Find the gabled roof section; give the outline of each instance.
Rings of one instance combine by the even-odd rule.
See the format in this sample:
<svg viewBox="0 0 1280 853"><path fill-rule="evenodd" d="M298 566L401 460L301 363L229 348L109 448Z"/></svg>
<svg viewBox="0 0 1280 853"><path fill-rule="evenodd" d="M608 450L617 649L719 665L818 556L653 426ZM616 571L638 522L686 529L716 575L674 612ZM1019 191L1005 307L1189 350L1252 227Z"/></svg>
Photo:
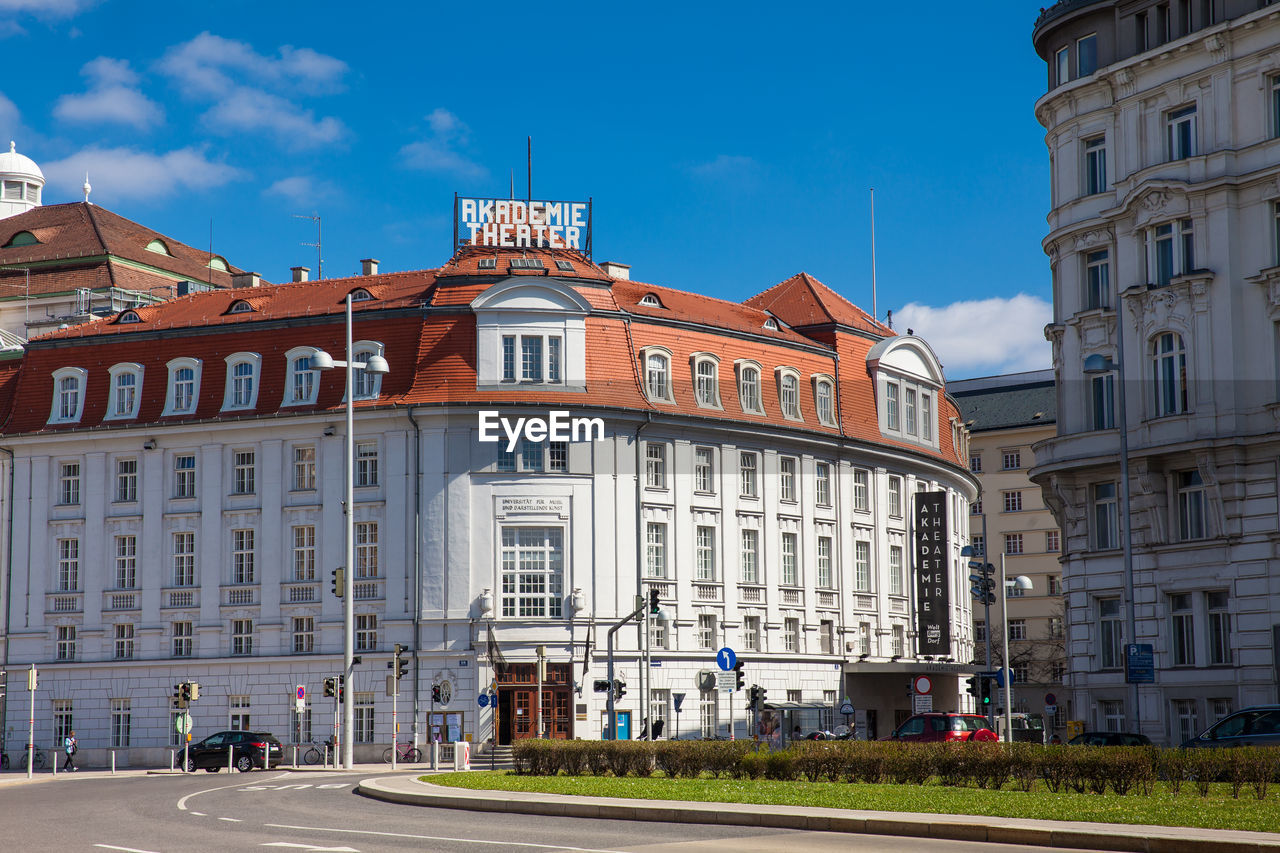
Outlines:
<svg viewBox="0 0 1280 853"><path fill-rule="evenodd" d="M662 320L676 320L761 336L767 338L826 348L823 344L780 325L778 329L767 329L765 325L771 314L757 306L737 303L642 282L627 280L615 280L612 287L613 294L619 308L631 314ZM644 297L651 294L657 297L662 306L642 305Z"/></svg>
<svg viewBox="0 0 1280 853"><path fill-rule="evenodd" d="M442 280L452 277L481 275L488 276L526 275L536 277L544 276L593 280L603 283L611 281L603 270L577 250L524 249L464 246L437 272ZM525 269L513 269L510 262L514 259L539 259L542 263L541 268ZM481 269L481 258L496 261L493 265ZM570 269L565 269L558 262L567 262Z"/></svg>
<svg viewBox="0 0 1280 853"><path fill-rule="evenodd" d="M946 390L955 400L969 426L970 432L1037 426L1050 426L1056 423L1057 399L1053 370L1043 370L949 382Z"/></svg>
<svg viewBox="0 0 1280 853"><path fill-rule="evenodd" d="M893 335L893 331L877 321L864 311L807 273L800 272L746 301L746 305L770 312L788 325L798 328L835 324L878 335Z"/></svg>

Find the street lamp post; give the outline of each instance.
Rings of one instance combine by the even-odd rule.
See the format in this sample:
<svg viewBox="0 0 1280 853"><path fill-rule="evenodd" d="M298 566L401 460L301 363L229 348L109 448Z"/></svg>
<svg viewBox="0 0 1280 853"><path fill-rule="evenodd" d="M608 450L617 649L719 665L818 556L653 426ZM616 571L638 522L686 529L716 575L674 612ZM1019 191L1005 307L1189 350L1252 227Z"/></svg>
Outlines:
<svg viewBox="0 0 1280 853"><path fill-rule="evenodd" d="M1010 582L1007 578L1005 560L1006 555L1002 552L1000 561L1001 571L1000 587L1001 593L1001 609L1003 640L1002 676L1004 697L1004 742L1012 742L1011 716L1012 692L1011 688L1012 676L1012 669L1010 665L1009 642L1010 642L1007 611L1008 586L1011 585L1020 590L1029 590L1033 588L1032 581L1025 576L1019 575Z"/></svg>
<svg viewBox="0 0 1280 853"><path fill-rule="evenodd" d="M343 720L342 758L344 769L354 769L354 694L353 671L354 645L354 437L354 371L359 368L370 374L383 375L389 373L389 367L384 357L374 354L364 363L353 362L352 299L348 293L345 309L345 328L346 360L336 360L326 351L318 350L312 358L312 368L319 370L327 370L339 367L345 368L346 427L345 518L344 615L344 678L342 690Z"/></svg>
<svg viewBox="0 0 1280 853"><path fill-rule="evenodd" d="M1118 329L1117 340L1117 358L1114 362L1108 357L1098 354L1089 355L1084 362L1083 371L1086 376L1097 376L1114 373L1115 377L1120 456L1121 480L1120 522L1123 528L1122 542L1123 552L1123 571L1126 608L1126 628L1127 644L1136 644L1136 613L1134 597L1134 578L1131 531L1129 458L1127 435L1126 393L1123 374L1124 356L1123 329ZM1133 715L1133 732L1141 733L1138 685L1130 677L1126 660L1125 672L1128 683L1130 705Z"/></svg>

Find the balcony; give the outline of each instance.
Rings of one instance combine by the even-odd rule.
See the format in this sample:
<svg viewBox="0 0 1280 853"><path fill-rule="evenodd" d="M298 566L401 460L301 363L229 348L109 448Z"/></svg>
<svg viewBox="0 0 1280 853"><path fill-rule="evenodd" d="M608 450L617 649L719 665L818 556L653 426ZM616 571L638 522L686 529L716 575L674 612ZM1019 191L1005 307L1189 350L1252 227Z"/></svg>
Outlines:
<svg viewBox="0 0 1280 853"><path fill-rule="evenodd" d="M185 588L181 589L166 589L162 591L161 608L192 608L198 606L198 590L194 588Z"/></svg>
<svg viewBox="0 0 1280 853"><path fill-rule="evenodd" d="M765 599L765 591L764 586L739 584L738 589L738 600L743 603L764 603Z"/></svg>
<svg viewBox="0 0 1280 853"><path fill-rule="evenodd" d="M675 584L658 580L645 579L644 583L647 588L657 592L659 599L666 600L672 600L676 597L675 592Z"/></svg>
<svg viewBox="0 0 1280 853"><path fill-rule="evenodd" d="M282 600L286 603L311 603L320 601L319 584L311 582L303 583L287 583L282 585Z"/></svg>
<svg viewBox="0 0 1280 853"><path fill-rule="evenodd" d="M260 603L259 587L255 585L224 585L222 588L223 606L237 606L254 605Z"/></svg>
<svg viewBox="0 0 1280 853"><path fill-rule="evenodd" d="M383 587L384 581L371 579L356 579L353 584L353 600L358 601L380 600L384 597L383 592Z"/></svg>
<svg viewBox="0 0 1280 853"><path fill-rule="evenodd" d="M47 595L46 602L46 613L78 613L83 611L83 593L66 591Z"/></svg>
<svg viewBox="0 0 1280 853"><path fill-rule="evenodd" d="M799 607L803 606L803 590L796 588L782 588L780 591L782 605Z"/></svg>
<svg viewBox="0 0 1280 853"><path fill-rule="evenodd" d="M702 602L721 602L723 598L722 588L720 584L716 583L693 583L693 596L695 601Z"/></svg>
<svg viewBox="0 0 1280 853"><path fill-rule="evenodd" d="M103 595L102 611L126 611L139 609L139 596L137 592L106 591Z"/></svg>
<svg viewBox="0 0 1280 853"><path fill-rule="evenodd" d="M824 609L838 609L838 598L836 593L831 591L817 591L817 598L816 607Z"/></svg>
<svg viewBox="0 0 1280 853"><path fill-rule="evenodd" d="M853 602L856 609L863 610L876 610L876 601L874 596L866 594L859 594L854 596Z"/></svg>

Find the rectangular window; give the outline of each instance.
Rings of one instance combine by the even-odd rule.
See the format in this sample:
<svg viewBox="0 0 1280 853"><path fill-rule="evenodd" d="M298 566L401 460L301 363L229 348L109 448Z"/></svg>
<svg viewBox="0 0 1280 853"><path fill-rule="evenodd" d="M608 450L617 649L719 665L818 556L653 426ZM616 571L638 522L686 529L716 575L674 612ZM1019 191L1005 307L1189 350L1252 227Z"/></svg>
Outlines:
<svg viewBox="0 0 1280 853"><path fill-rule="evenodd" d="M1085 306L1086 310L1110 308L1109 250L1103 249L1085 254Z"/></svg>
<svg viewBox="0 0 1280 853"><path fill-rule="evenodd" d="M316 486L316 452L314 446L302 446L293 448L294 464L294 480L293 487L295 491L307 491L314 490Z"/></svg>
<svg viewBox="0 0 1280 853"><path fill-rule="evenodd" d="M548 336L547 382L552 383L560 383L562 379L562 338L558 336Z"/></svg>
<svg viewBox="0 0 1280 853"><path fill-rule="evenodd" d="M759 539L758 531L753 529L743 529L741 533L741 553L740 576L741 583L759 583L759 563L758 559Z"/></svg>
<svg viewBox="0 0 1280 853"><path fill-rule="evenodd" d="M1171 646L1172 662L1174 666L1195 666L1195 649L1192 598L1190 593L1180 593L1169 596L1171 628Z"/></svg>
<svg viewBox="0 0 1280 853"><path fill-rule="evenodd" d="M1084 158L1085 194L1090 195L1102 193L1107 190L1105 134L1083 139Z"/></svg>
<svg viewBox="0 0 1280 853"><path fill-rule="evenodd" d="M930 442L933 440L933 428L934 424L932 408L932 394L921 390L920 399L921 413L920 434L920 438L925 441Z"/></svg>
<svg viewBox="0 0 1280 853"><path fill-rule="evenodd" d="M1120 537L1116 482L1096 483L1092 487L1095 547L1098 551L1119 548Z"/></svg>
<svg viewBox="0 0 1280 853"><path fill-rule="evenodd" d="M971 545L973 549L973 554L976 558L985 556L985 537L981 534L972 534L970 538Z"/></svg>
<svg viewBox="0 0 1280 853"><path fill-rule="evenodd" d="M1166 115L1167 160L1173 161L1187 158L1196 155L1195 142L1196 107L1194 104L1169 111Z"/></svg>
<svg viewBox="0 0 1280 853"><path fill-rule="evenodd" d="M379 458L377 442L371 441L355 442L355 487L376 487L379 483Z"/></svg>
<svg viewBox="0 0 1280 853"><path fill-rule="evenodd" d="M116 492L115 497L117 502L137 502L137 483L138 467L136 459L118 459L116 467L117 474L116 483Z"/></svg>
<svg viewBox="0 0 1280 853"><path fill-rule="evenodd" d="M228 728L233 731L249 731L251 726L251 697L247 695L232 695L228 697L229 717L229 723Z"/></svg>
<svg viewBox="0 0 1280 853"><path fill-rule="evenodd" d="M1062 617L1056 616L1052 616L1048 618L1048 632L1051 637L1060 638L1064 635L1064 621Z"/></svg>
<svg viewBox="0 0 1280 853"><path fill-rule="evenodd" d="M516 337L513 335L504 335L502 338L502 381L514 382L516 379L515 355L516 349Z"/></svg>
<svg viewBox="0 0 1280 853"><path fill-rule="evenodd" d="M255 583L256 570L255 559L255 531L251 529L232 530L233 542L233 560L232 583L239 584L250 584Z"/></svg>
<svg viewBox="0 0 1280 853"><path fill-rule="evenodd" d="M507 617L561 617L563 608L564 556L563 527L503 527L501 534L502 591L502 616Z"/></svg>
<svg viewBox="0 0 1280 853"><path fill-rule="evenodd" d="M566 442L549 442L546 446L546 470L552 472L567 472L568 446Z"/></svg>
<svg viewBox="0 0 1280 853"><path fill-rule="evenodd" d="M698 526L696 533L696 579L702 581L713 581L717 579L716 562L715 528L708 526Z"/></svg>
<svg viewBox="0 0 1280 853"><path fill-rule="evenodd" d="M1121 602L1119 598L1098 599L1099 617L1099 649L1101 669L1120 669L1123 665L1123 619L1121 613Z"/></svg>
<svg viewBox="0 0 1280 853"><path fill-rule="evenodd" d="M889 594L894 595L904 595L903 558L903 547L898 545L891 545L888 552L889 564Z"/></svg>
<svg viewBox="0 0 1280 853"><path fill-rule="evenodd" d="M666 444L657 442L646 442L646 486L650 488L666 489Z"/></svg>
<svg viewBox="0 0 1280 853"><path fill-rule="evenodd" d="M292 561L293 565L292 580L297 581L311 581L315 579L315 559L316 555L315 534L315 527L311 525L300 525L292 527Z"/></svg>
<svg viewBox="0 0 1280 853"><path fill-rule="evenodd" d="M232 619L231 655L251 655L253 651L254 622L250 619Z"/></svg>
<svg viewBox="0 0 1280 853"><path fill-rule="evenodd" d="M1273 202L1272 209L1273 218L1272 223L1273 261L1275 265L1280 266L1280 201Z"/></svg>
<svg viewBox="0 0 1280 853"><path fill-rule="evenodd" d="M543 382L543 339L539 336L521 336L521 377L524 382Z"/></svg>
<svg viewBox="0 0 1280 853"><path fill-rule="evenodd" d="M379 530L377 522L357 522L355 526L355 555L356 569L355 578L360 579L376 578L380 576L379 565Z"/></svg>
<svg viewBox="0 0 1280 853"><path fill-rule="evenodd" d="M1173 716L1177 723L1178 731L1178 742L1186 741L1197 736L1200 732L1200 727L1198 722L1197 707L1198 701L1193 699L1172 700Z"/></svg>
<svg viewBox="0 0 1280 853"><path fill-rule="evenodd" d="M754 498L758 496L758 456L752 452L740 452L740 496Z"/></svg>
<svg viewBox="0 0 1280 853"><path fill-rule="evenodd" d="M1179 538L1184 541L1206 538L1205 489L1199 470L1176 472L1179 533Z"/></svg>
<svg viewBox="0 0 1280 853"><path fill-rule="evenodd" d="M905 653L905 628L901 625L894 625L892 628L891 641L891 655L897 657L902 657Z"/></svg>
<svg viewBox="0 0 1280 853"><path fill-rule="evenodd" d="M79 591L79 539L58 539L58 590L64 592Z"/></svg>
<svg viewBox="0 0 1280 853"><path fill-rule="evenodd" d="M820 652L823 654L835 654L835 637L834 622L831 620L821 620L819 623L819 630Z"/></svg>
<svg viewBox="0 0 1280 853"><path fill-rule="evenodd" d="M118 660L134 658L134 625L130 623L116 623L114 627L114 658Z"/></svg>
<svg viewBox="0 0 1280 853"><path fill-rule="evenodd" d="M1148 14L1146 11L1142 11L1134 15L1135 27L1135 52L1140 53L1145 52L1149 47Z"/></svg>
<svg viewBox="0 0 1280 853"><path fill-rule="evenodd" d="M528 472L542 472L544 468L544 445L539 442L534 442L527 439L521 439L519 445L519 466L521 471Z"/></svg>
<svg viewBox="0 0 1280 853"><path fill-rule="evenodd" d="M828 507L832 505L831 472L831 464L824 462L815 462L815 499L818 506Z"/></svg>
<svg viewBox="0 0 1280 853"><path fill-rule="evenodd" d="M700 648L707 649L717 649L717 617L713 614L700 614L698 617L698 640Z"/></svg>
<svg viewBox="0 0 1280 853"><path fill-rule="evenodd" d="M174 486L173 497L177 499L188 499L196 497L196 458L194 454L178 454L173 457L174 463Z"/></svg>
<svg viewBox="0 0 1280 853"><path fill-rule="evenodd" d="M817 536L817 587L824 589L833 588L832 560L832 537L824 536Z"/></svg>
<svg viewBox="0 0 1280 853"><path fill-rule="evenodd" d="M1070 81L1070 51L1068 47L1063 47L1055 53L1056 85L1060 86Z"/></svg>
<svg viewBox="0 0 1280 853"><path fill-rule="evenodd" d="M1023 534L1019 533L1005 534L1005 548L1004 553L1008 555L1018 555L1023 553Z"/></svg>
<svg viewBox="0 0 1280 853"><path fill-rule="evenodd" d="M650 641L650 646L654 649L668 649L670 638L667 623L656 621L649 621Z"/></svg>
<svg viewBox="0 0 1280 853"><path fill-rule="evenodd" d="M1045 551L1048 553L1055 553L1060 551L1060 531L1056 530L1051 530L1045 532Z"/></svg>
<svg viewBox="0 0 1280 853"><path fill-rule="evenodd" d="M652 578L667 578L667 556L666 552L667 536L667 525L664 523L648 522L646 526L646 576Z"/></svg>
<svg viewBox="0 0 1280 853"><path fill-rule="evenodd" d="M903 391L903 396L905 419L905 432L909 435L913 436L917 434L917 395L914 389L908 388Z"/></svg>
<svg viewBox="0 0 1280 853"><path fill-rule="evenodd" d="M1083 77L1093 74L1097 68L1097 34L1091 34L1077 40L1077 77Z"/></svg>
<svg viewBox="0 0 1280 853"><path fill-rule="evenodd" d="M1091 377L1091 396L1093 429L1098 430L1115 428L1115 373L1109 373Z"/></svg>
<svg viewBox="0 0 1280 853"><path fill-rule="evenodd" d="M353 743L373 743L375 734L375 709L374 694L370 692L354 694L354 724Z"/></svg>
<svg viewBox="0 0 1280 853"><path fill-rule="evenodd" d="M256 456L253 450L234 452L233 493L241 495L256 493Z"/></svg>
<svg viewBox="0 0 1280 853"><path fill-rule="evenodd" d="M1270 76L1271 124L1271 134L1272 138L1280 138L1280 74Z"/></svg>
<svg viewBox="0 0 1280 853"><path fill-rule="evenodd" d="M1063 595L1063 589L1061 577L1056 575L1050 575L1047 579L1048 594L1052 596Z"/></svg>
<svg viewBox="0 0 1280 853"><path fill-rule="evenodd" d="M1231 645L1231 617L1228 611L1228 592L1219 590L1205 593L1208 623L1209 659L1210 665L1230 665L1233 661Z"/></svg>
<svg viewBox="0 0 1280 853"><path fill-rule="evenodd" d="M972 473L982 473L983 469L982 462L982 458L980 454L973 454L969 460L969 468Z"/></svg>
<svg viewBox="0 0 1280 853"><path fill-rule="evenodd" d="M888 477L888 513L890 517L899 518L903 517L902 494L902 478L895 476Z"/></svg>
<svg viewBox="0 0 1280 853"><path fill-rule="evenodd" d="M59 497L59 505L78 505L80 501L80 463L63 463L60 468Z"/></svg>
<svg viewBox="0 0 1280 853"><path fill-rule="evenodd" d="M699 692L699 733L702 738L713 738L718 736L718 708L720 700L720 694L714 690Z"/></svg>
<svg viewBox="0 0 1280 853"><path fill-rule="evenodd" d="M871 623L863 622L859 624L858 634L859 646L859 653L867 657L871 652Z"/></svg>
<svg viewBox="0 0 1280 853"><path fill-rule="evenodd" d="M855 542L855 567L854 590L860 592L870 592L870 542L859 540Z"/></svg>
<svg viewBox="0 0 1280 853"><path fill-rule="evenodd" d="M1120 732L1124 730L1124 702L1120 700L1099 700L1099 714L1102 719L1101 727L1104 731L1113 732Z"/></svg>
<svg viewBox="0 0 1280 853"><path fill-rule="evenodd" d="M378 623L376 614L355 614L355 651L376 651L378 647L378 637L377 633Z"/></svg>
<svg viewBox="0 0 1280 853"><path fill-rule="evenodd" d="M314 648L314 616L292 617L292 649L295 654L311 653Z"/></svg>
<svg viewBox="0 0 1280 853"><path fill-rule="evenodd" d="M195 532L177 532L172 535L172 546L173 582L175 586L186 587L195 586Z"/></svg>
<svg viewBox="0 0 1280 853"><path fill-rule="evenodd" d="M135 536L115 536L115 589L135 589L137 582L137 541Z"/></svg>
<svg viewBox="0 0 1280 853"><path fill-rule="evenodd" d="M75 626L57 626L56 659L60 661L72 661L76 659L77 649L77 635Z"/></svg>
<svg viewBox="0 0 1280 853"><path fill-rule="evenodd" d="M779 483L779 499L788 502L795 502L797 498L796 484L797 464L796 457L779 457L780 478Z"/></svg>
<svg viewBox="0 0 1280 853"><path fill-rule="evenodd" d="M986 641L986 625L984 621L979 620L974 622L974 639L975 643L981 643Z"/></svg>
<svg viewBox="0 0 1280 853"><path fill-rule="evenodd" d="M1232 703L1230 699L1221 698L1215 699L1212 698L1208 700L1208 704L1210 711L1210 724L1215 723L1228 716L1232 713Z"/></svg>
<svg viewBox="0 0 1280 853"><path fill-rule="evenodd" d="M780 581L781 585L793 586L798 585L797 562L798 539L797 534L790 532L783 532L780 537L781 551L781 577Z"/></svg>
<svg viewBox="0 0 1280 853"><path fill-rule="evenodd" d="M855 510L865 512L870 510L870 471L863 469L854 469L854 493L853 497Z"/></svg>
<svg viewBox="0 0 1280 853"><path fill-rule="evenodd" d="M716 490L715 480L714 449L706 447L697 447L695 451L695 491L708 494L714 494Z"/></svg>
<svg viewBox="0 0 1280 853"><path fill-rule="evenodd" d="M69 736L74 729L73 720L73 705L72 700L53 700L54 728L54 743L61 743Z"/></svg>
<svg viewBox="0 0 1280 853"><path fill-rule="evenodd" d="M1010 640L1027 640L1027 626L1026 619L1009 619L1009 636Z"/></svg>
<svg viewBox="0 0 1280 853"><path fill-rule="evenodd" d="M191 657L193 653L193 623L189 621L172 622L172 656L176 658L181 657Z"/></svg>
<svg viewBox="0 0 1280 853"><path fill-rule="evenodd" d="M1002 451L1002 470L1016 470L1021 468L1020 454L1020 450L1015 449Z"/></svg>
<svg viewBox="0 0 1280 853"><path fill-rule="evenodd" d="M111 748L128 748L131 744L131 700L127 698L116 698L110 700L111 714Z"/></svg>
<svg viewBox="0 0 1280 853"><path fill-rule="evenodd" d="M982 500L975 500L970 505L970 514L976 516L982 516Z"/></svg>
<svg viewBox="0 0 1280 853"><path fill-rule="evenodd" d="M900 428L900 418L899 385L895 382L890 382L886 384L886 420L887 428L892 431L898 431Z"/></svg>
<svg viewBox="0 0 1280 853"><path fill-rule="evenodd" d="M800 619L793 617L788 617L784 619L783 642L783 649L787 652L800 652Z"/></svg>
<svg viewBox="0 0 1280 853"><path fill-rule="evenodd" d="M1023 507L1022 498L1022 492L1018 490L1009 491L1003 492L1003 498L1004 512L1021 512Z"/></svg>
<svg viewBox="0 0 1280 853"><path fill-rule="evenodd" d="M743 616L743 644L745 649L751 651L760 651L760 628L761 620L759 616Z"/></svg>

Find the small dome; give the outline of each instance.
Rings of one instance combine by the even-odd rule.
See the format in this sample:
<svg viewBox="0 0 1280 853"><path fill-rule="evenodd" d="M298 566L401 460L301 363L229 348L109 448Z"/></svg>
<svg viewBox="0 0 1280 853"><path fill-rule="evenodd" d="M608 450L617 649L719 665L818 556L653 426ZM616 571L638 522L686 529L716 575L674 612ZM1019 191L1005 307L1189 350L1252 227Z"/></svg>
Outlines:
<svg viewBox="0 0 1280 853"><path fill-rule="evenodd" d="M0 153L0 176L11 177L35 178L42 186L45 179L42 172L35 162L25 155L16 152L16 146L14 141L10 141L10 147L8 152Z"/></svg>

